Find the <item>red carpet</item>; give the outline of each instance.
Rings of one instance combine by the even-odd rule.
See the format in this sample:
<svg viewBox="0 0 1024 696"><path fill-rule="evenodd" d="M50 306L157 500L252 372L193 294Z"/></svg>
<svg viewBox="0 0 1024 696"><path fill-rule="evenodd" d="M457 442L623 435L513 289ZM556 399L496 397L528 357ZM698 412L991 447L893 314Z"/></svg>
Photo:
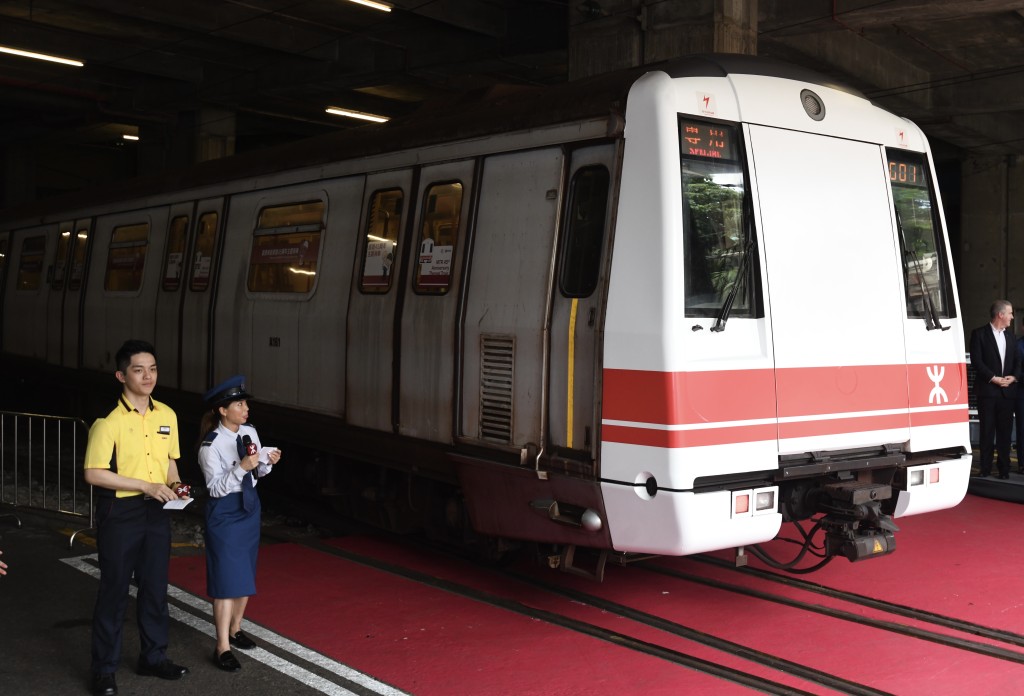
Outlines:
<svg viewBox="0 0 1024 696"><path fill-rule="evenodd" d="M261 547L257 595L250 602L246 618L390 684L414 694L747 694L748 689L558 627L299 546L286 544ZM614 600L715 635L897 694L997 694L1017 692L1024 666L854 624L632 568L610 567L603 585L552 571L529 570L549 581ZM1007 630L1024 629L1024 601L1016 600L1019 543L1015 532L1024 522L1024 506L970 496L953 510L900 520L895 554L855 564L839 559L806 580ZM372 537L346 537L330 542L338 547L569 616L804 689L807 683L582 605L523 586L472 565ZM204 558L173 558L171 582L203 597L205 585ZM684 558L660 560L662 564L696 575L720 577L727 582L765 587L731 572ZM774 586L768 590L827 606L841 606L834 600ZM844 607L849 610L885 619L877 611ZM777 549L780 556L794 554L786 545Z"/></svg>

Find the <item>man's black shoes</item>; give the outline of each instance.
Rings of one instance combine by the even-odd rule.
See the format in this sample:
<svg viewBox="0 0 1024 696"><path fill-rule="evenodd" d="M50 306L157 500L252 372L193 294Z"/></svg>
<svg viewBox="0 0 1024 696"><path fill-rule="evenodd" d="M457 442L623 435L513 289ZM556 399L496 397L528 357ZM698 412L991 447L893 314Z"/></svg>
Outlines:
<svg viewBox="0 0 1024 696"><path fill-rule="evenodd" d="M167 680L177 680L189 672L188 668L176 664L167 659L154 665L149 665L140 661L138 665L137 674L144 676L153 676Z"/></svg>
<svg viewBox="0 0 1024 696"><path fill-rule="evenodd" d="M106 674L95 674L93 678L92 690L93 696L115 696L118 692L114 674L108 673Z"/></svg>

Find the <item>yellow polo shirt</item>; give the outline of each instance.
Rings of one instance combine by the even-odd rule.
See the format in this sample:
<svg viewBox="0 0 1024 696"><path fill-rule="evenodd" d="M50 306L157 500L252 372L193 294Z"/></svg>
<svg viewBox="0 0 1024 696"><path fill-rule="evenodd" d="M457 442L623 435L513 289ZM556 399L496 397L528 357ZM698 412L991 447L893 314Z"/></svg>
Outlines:
<svg viewBox="0 0 1024 696"><path fill-rule="evenodd" d="M85 456L84 467L110 469L123 476L155 483L167 483L168 460L180 458L176 415L170 407L151 398L145 415L139 413L122 395L113 411L104 418L97 419L90 430ZM140 496L141 492L117 490L117 497Z"/></svg>

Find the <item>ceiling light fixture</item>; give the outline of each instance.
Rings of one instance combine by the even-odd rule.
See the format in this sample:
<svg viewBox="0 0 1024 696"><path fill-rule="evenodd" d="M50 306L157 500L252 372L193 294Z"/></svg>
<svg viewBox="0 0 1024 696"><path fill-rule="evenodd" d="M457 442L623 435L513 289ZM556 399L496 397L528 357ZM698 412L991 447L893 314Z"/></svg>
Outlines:
<svg viewBox="0 0 1024 696"><path fill-rule="evenodd" d="M329 107L324 110L330 114L379 123L384 123L390 120L388 117L336 107Z"/></svg>
<svg viewBox="0 0 1024 696"><path fill-rule="evenodd" d="M392 12L392 6L386 4L381 2L377 2L373 0L347 0L350 2L386 12Z"/></svg>
<svg viewBox="0 0 1024 696"><path fill-rule="evenodd" d="M140 139L141 138L137 135L126 134L122 134L122 138L125 140L132 141L139 141Z"/></svg>
<svg viewBox="0 0 1024 696"><path fill-rule="evenodd" d="M23 50L5 46L0 46L0 53L4 53L17 56L69 65L77 67L83 67L84 63L77 60Z"/></svg>

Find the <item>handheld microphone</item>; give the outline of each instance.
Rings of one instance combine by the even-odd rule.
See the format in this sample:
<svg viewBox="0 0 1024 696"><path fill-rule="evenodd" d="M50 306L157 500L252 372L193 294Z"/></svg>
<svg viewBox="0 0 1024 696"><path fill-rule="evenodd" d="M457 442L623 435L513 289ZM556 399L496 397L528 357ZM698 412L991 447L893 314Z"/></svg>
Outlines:
<svg viewBox="0 0 1024 696"><path fill-rule="evenodd" d="M249 456L258 454L258 448L249 435L244 435L242 439L243 445L245 446L248 457Z"/></svg>

